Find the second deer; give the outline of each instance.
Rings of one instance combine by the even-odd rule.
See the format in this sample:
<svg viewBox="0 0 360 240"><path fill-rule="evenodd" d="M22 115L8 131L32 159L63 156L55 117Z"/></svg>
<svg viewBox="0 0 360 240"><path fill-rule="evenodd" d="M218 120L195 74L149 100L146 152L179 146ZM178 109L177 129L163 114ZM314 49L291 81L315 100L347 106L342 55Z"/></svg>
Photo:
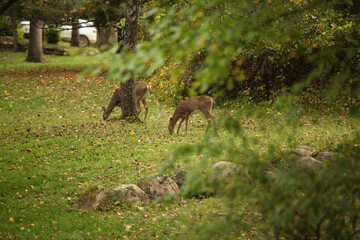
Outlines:
<svg viewBox="0 0 360 240"><path fill-rule="evenodd" d="M177 132L178 135L181 126L185 119L186 129L186 135L188 128L188 122L189 116L197 111L202 112L206 118L208 122L206 130L207 133L211 121L215 122L214 123L215 129L217 129L215 118L212 113L213 107L214 109L215 101L211 97L205 96L195 96L197 97L192 97L182 101L179 103L173 115L170 119L168 128L171 135L174 131L174 129L178 120L181 119Z"/></svg>
<svg viewBox="0 0 360 240"><path fill-rule="evenodd" d="M144 121L146 121L147 114L149 108L146 102L146 98L151 95L151 86L142 81L138 81L134 83L135 102L136 100L137 115L138 113L139 115L142 110L140 103L141 102L143 103L145 110L145 114ZM111 99L107 108L102 107L103 111L103 118L104 120L108 119L111 113L116 106L122 107L121 106L121 101L120 88L117 88L113 94Z"/></svg>

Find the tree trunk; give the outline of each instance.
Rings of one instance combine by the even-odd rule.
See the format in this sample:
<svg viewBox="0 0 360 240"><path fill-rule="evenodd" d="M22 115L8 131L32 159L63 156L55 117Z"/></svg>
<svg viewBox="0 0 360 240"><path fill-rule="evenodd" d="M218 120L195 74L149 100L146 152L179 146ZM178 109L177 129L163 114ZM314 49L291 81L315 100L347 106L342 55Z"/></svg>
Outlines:
<svg viewBox="0 0 360 240"><path fill-rule="evenodd" d="M189 97L189 92L193 84L196 80L196 76L197 72L201 69L206 58L206 54L205 50L200 52L195 54L196 55L192 58L183 74L179 77L178 86L183 86L183 90L182 88L179 93L181 97L186 98L184 97Z"/></svg>
<svg viewBox="0 0 360 240"><path fill-rule="evenodd" d="M138 28L138 24L139 10L140 0L126 0L126 5L125 28L124 44L126 48L130 51L134 51L137 42ZM121 92L121 106L122 110L123 118L128 118L132 116L136 116L137 112L135 103L134 88L134 82L135 82L134 78L133 73L127 73L131 75L130 79L125 82L121 82L120 88Z"/></svg>
<svg viewBox="0 0 360 240"><path fill-rule="evenodd" d="M98 39L97 44L99 48L99 49L106 44L107 48L112 46L112 40L114 33L113 29L111 25L108 25L104 27L98 27Z"/></svg>
<svg viewBox="0 0 360 240"><path fill-rule="evenodd" d="M43 22L40 20L34 20L30 22L29 42L28 53L27 57L25 61L30 62L45 62L45 58L43 52L43 41L42 36L43 30L42 32Z"/></svg>
<svg viewBox="0 0 360 240"><path fill-rule="evenodd" d="M11 21L12 26L13 40L13 48L14 52L17 52L18 50L18 42L17 27L17 22L18 24L17 20L12 18Z"/></svg>
<svg viewBox="0 0 360 240"><path fill-rule="evenodd" d="M72 19L72 23L71 40L71 46L79 47L80 40L79 35L79 29L80 25L77 18L73 17Z"/></svg>

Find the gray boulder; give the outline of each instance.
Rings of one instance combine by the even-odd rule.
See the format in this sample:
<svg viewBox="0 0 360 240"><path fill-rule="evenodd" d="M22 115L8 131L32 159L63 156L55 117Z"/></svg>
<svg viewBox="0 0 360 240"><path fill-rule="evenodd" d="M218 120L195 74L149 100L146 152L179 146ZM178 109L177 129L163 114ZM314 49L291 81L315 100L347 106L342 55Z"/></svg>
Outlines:
<svg viewBox="0 0 360 240"><path fill-rule="evenodd" d="M317 160L321 162L332 160L338 159L340 158L344 158L346 157L342 155L342 154L334 152L323 152L319 153L316 157L316 161Z"/></svg>
<svg viewBox="0 0 360 240"><path fill-rule="evenodd" d="M319 170L323 168L323 164L319 161L309 156L304 156L297 161L297 165L300 167L309 169L314 171Z"/></svg>
<svg viewBox="0 0 360 240"><path fill-rule="evenodd" d="M151 199L161 199L166 195L173 195L179 191L179 188L175 181L168 177L164 175L156 174L157 175L152 175L139 181L138 184L139 188L143 190L145 193L149 195Z"/></svg>
<svg viewBox="0 0 360 240"><path fill-rule="evenodd" d="M312 147L308 146L298 146L291 150L293 151L290 152L303 156L313 156L316 151L316 149Z"/></svg>
<svg viewBox="0 0 360 240"><path fill-rule="evenodd" d="M123 204L123 203L142 204L146 204L150 202L150 197L142 190L136 185L134 184L124 184L112 190L112 194L115 199L116 203Z"/></svg>
<svg viewBox="0 0 360 240"><path fill-rule="evenodd" d="M181 188L185 182L185 171L182 169L177 169L174 173L176 181L177 184L179 188Z"/></svg>
<svg viewBox="0 0 360 240"><path fill-rule="evenodd" d="M219 161L221 162L216 162L210 169L210 174L215 180L220 181L226 179L227 179L237 172L239 171L238 167L235 163L223 161Z"/></svg>
<svg viewBox="0 0 360 240"><path fill-rule="evenodd" d="M102 186L100 185L95 185L91 187L88 190L78 198L73 205L73 207L86 210L101 210L107 208L111 205L111 193Z"/></svg>

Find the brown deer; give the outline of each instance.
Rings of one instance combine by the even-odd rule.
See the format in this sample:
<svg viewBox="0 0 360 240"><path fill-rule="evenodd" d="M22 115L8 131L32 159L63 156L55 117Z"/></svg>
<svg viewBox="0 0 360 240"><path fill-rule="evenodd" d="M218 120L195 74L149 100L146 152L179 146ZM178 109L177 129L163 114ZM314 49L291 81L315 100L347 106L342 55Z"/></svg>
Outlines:
<svg viewBox="0 0 360 240"><path fill-rule="evenodd" d="M140 100L143 104L145 109L145 114L144 121L146 121L147 114L149 108L146 102L146 98L151 95L151 86L142 81L138 81L134 83L134 87L136 106L138 112L136 113L139 114L142 110L142 109L140 105ZM103 111L103 118L104 120L108 119L111 113L116 106L117 106L121 107L121 103L120 88L117 88L113 94L111 99L107 108L102 107Z"/></svg>
<svg viewBox="0 0 360 240"><path fill-rule="evenodd" d="M212 119L214 123L215 129L217 129L215 118L212 112L213 107L214 109L215 101L211 97L205 96L195 96L197 97L192 97L182 101L179 103L173 115L170 119L168 128L171 135L174 131L174 129L178 120L181 119L177 132L178 135L181 126L184 120L186 125L186 135L188 128L188 122L189 116L193 114L198 111L202 112L205 116L208 122L206 130L207 133L210 123Z"/></svg>

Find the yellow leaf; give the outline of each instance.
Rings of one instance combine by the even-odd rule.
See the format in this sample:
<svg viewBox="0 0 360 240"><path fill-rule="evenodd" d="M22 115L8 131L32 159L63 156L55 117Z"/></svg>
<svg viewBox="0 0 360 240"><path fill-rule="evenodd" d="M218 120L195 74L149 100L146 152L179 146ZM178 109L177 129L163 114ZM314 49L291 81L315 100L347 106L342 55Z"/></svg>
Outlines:
<svg viewBox="0 0 360 240"><path fill-rule="evenodd" d="M9 222L14 222L15 221L13 217L9 217Z"/></svg>
<svg viewBox="0 0 360 240"><path fill-rule="evenodd" d="M126 231L130 231L131 227L131 225L126 225L125 227Z"/></svg>

